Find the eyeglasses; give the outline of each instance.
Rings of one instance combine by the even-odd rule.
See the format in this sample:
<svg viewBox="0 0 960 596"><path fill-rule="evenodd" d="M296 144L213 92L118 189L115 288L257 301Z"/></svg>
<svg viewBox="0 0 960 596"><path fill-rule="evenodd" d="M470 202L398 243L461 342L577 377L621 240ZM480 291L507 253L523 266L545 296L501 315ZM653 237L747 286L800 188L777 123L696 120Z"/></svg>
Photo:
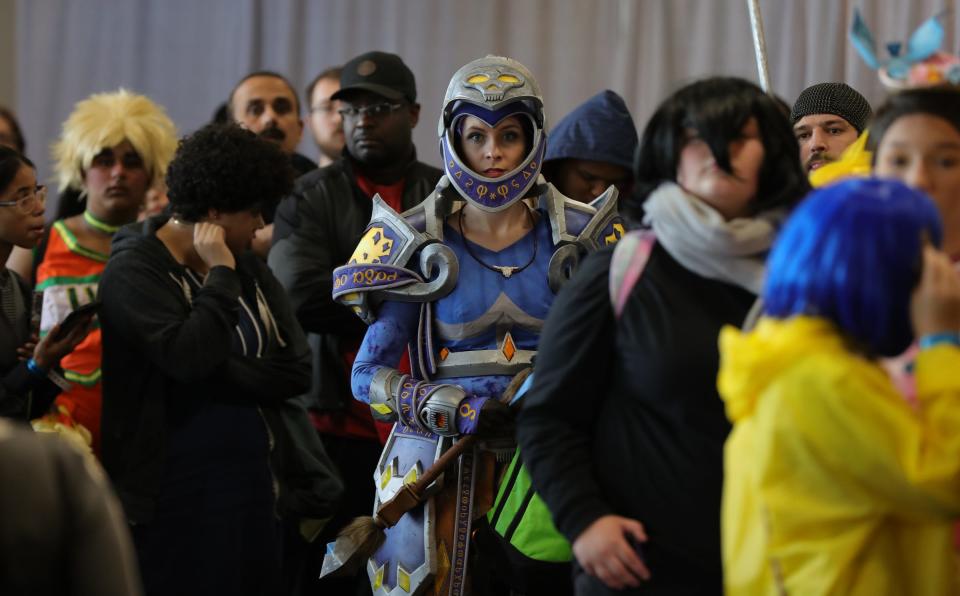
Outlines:
<svg viewBox="0 0 960 596"><path fill-rule="evenodd" d="M367 115L376 120L381 119L404 106L400 103L393 103L383 102L367 106L359 107L349 106L342 108L338 111L341 116L346 119L358 119L363 115Z"/></svg>
<svg viewBox="0 0 960 596"><path fill-rule="evenodd" d="M339 110L337 110L335 105L329 103L310 107L310 113L323 113L327 114L335 112L342 112Z"/></svg>
<svg viewBox="0 0 960 596"><path fill-rule="evenodd" d="M46 199L47 190L44 185L38 185L31 191L24 191L18 198L5 201L0 201L0 207L15 207L23 214L29 214L34 212L38 206L43 205Z"/></svg>

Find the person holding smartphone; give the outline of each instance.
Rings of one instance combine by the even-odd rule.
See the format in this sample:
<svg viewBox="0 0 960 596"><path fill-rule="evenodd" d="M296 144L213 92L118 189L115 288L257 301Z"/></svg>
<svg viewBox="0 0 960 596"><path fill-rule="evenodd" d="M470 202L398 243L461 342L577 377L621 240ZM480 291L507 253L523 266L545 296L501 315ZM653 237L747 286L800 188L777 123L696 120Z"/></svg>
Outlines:
<svg viewBox="0 0 960 596"><path fill-rule="evenodd" d="M4 268L0 273L0 330L0 415L27 421L45 412L61 389L48 378L48 372L59 365L60 360L72 350L88 334L90 318L78 321L78 325L63 333L58 325L38 343L31 327L31 287L13 270ZM30 160L12 148L0 145L0 260L5 261L15 246L32 249L43 234L46 188L37 184L35 166Z"/></svg>

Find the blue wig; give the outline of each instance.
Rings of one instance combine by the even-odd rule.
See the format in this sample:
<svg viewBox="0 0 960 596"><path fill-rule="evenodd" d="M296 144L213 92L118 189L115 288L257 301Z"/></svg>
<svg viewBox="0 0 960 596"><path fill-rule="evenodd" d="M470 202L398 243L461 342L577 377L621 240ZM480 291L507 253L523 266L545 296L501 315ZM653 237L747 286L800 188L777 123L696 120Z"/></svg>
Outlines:
<svg viewBox="0 0 960 596"><path fill-rule="evenodd" d="M925 234L932 244L939 247L942 237L940 218L935 205L925 194L894 180L852 179L813 192L794 212L778 238L769 257L764 296L765 314L777 318L804 315L819 316L830 320L871 355L892 356L902 353L913 339L909 307L912 292L919 280L922 263L922 238Z"/></svg>

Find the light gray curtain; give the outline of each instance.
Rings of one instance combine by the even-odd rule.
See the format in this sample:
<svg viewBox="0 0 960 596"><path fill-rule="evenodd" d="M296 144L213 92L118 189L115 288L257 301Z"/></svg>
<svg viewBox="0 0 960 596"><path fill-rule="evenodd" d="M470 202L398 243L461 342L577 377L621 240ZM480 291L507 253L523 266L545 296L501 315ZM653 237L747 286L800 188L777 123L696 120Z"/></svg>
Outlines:
<svg viewBox="0 0 960 596"><path fill-rule="evenodd" d="M94 92L125 87L147 94L165 107L183 134L207 122L239 77L255 69L272 69L288 75L302 95L304 85L320 70L373 48L399 53L415 73L423 111L414 136L422 160L439 164L435 124L449 76L465 62L488 53L508 54L529 66L543 88L549 120L554 122L597 91L608 87L624 95L640 130L660 100L683 83L704 75L729 74L757 80L746 0L59 0L16 0L16 106L42 177L50 174L48 150L74 103ZM926 18L951 5L953 0L762 0L760 4L765 24L773 90L790 102L810 83L842 79L861 91L875 106L885 95L874 73L863 64L846 38L854 6L859 5L879 44L905 38ZM945 50L955 52L960 16L954 10L948 17ZM316 152L306 132L300 150L312 158Z"/></svg>

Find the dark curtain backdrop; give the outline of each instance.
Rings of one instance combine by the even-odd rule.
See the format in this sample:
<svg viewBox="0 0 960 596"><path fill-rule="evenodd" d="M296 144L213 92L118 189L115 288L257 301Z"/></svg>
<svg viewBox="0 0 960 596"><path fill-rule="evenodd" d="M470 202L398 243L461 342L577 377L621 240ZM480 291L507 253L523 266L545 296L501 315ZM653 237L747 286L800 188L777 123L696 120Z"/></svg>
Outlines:
<svg viewBox="0 0 960 596"><path fill-rule="evenodd" d="M461 64L488 53L508 54L529 66L542 86L549 119L555 121L602 88L611 88L624 96L640 128L665 95L685 82L708 74L731 74L757 80L746 0L16 0L16 105L42 176L50 175L49 148L74 103L92 93L124 87L147 94L164 106L183 134L205 123L239 77L255 69L273 69L288 75L300 92L316 72L367 50L380 49L400 53L416 75L422 110L415 137L421 159L437 164L436 121L448 79ZM905 38L927 17L952 5L954 0L766 0L760 2L765 24L773 90L791 102L808 83L842 79L860 90L876 105L885 95L874 73L863 64L846 39L854 5L860 6L879 43ZM953 10L948 17L945 49L955 52L960 16ZM316 152L306 132L300 150L313 158Z"/></svg>

